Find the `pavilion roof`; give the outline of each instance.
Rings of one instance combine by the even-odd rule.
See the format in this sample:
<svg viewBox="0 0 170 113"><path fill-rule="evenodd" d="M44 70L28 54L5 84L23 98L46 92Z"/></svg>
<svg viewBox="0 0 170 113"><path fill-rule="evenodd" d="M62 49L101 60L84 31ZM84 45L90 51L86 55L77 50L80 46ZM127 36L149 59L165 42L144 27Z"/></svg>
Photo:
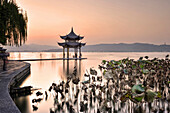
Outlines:
<svg viewBox="0 0 170 113"><path fill-rule="evenodd" d="M68 34L64 36L60 36L62 39L67 40L80 40L84 38L85 37L79 36L81 35L76 35L74 32L73 28L72 26L71 32Z"/></svg>

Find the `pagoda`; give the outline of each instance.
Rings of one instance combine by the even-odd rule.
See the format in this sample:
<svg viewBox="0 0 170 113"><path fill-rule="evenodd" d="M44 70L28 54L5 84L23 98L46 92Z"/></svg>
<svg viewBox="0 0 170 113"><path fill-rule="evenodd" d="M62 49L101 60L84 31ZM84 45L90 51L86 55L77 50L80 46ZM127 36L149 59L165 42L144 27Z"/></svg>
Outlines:
<svg viewBox="0 0 170 113"><path fill-rule="evenodd" d="M81 52L81 48L83 45L84 47L86 43L81 43L80 40L81 40L85 37L78 35L76 35L73 30L73 28L72 26L71 32L68 34L64 36L60 36L60 38L65 40L66 41L62 43L58 42L58 45L63 47L63 58L65 58L65 47L67 50L67 59L69 59L69 48L74 48L75 56L74 56L77 60L78 54L77 55L78 51L79 49L79 57L80 59L82 55Z"/></svg>

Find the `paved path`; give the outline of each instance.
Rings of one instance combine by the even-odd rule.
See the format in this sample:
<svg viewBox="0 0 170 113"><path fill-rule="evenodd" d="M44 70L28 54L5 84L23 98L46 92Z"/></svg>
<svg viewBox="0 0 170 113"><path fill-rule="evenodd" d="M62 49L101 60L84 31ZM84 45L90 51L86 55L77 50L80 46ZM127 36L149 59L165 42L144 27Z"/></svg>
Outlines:
<svg viewBox="0 0 170 113"><path fill-rule="evenodd" d="M11 98L9 94L8 88L9 88L10 81L16 76L24 70L30 66L30 64L23 62L13 61L9 61L7 65L7 71L3 71L2 68L2 63L0 60L0 113L20 113L19 109L17 108L15 104Z"/></svg>

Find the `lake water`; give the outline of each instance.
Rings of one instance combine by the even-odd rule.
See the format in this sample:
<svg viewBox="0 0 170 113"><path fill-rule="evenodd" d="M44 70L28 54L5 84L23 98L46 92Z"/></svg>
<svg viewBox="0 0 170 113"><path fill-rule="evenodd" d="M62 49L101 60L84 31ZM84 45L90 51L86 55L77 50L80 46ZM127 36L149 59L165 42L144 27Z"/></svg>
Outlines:
<svg viewBox="0 0 170 113"><path fill-rule="evenodd" d="M53 82L57 83L67 79L67 75L72 74L75 66L77 69L77 76L79 76L81 81L82 79L83 81L83 76L86 71L93 67L98 71L98 74L101 74L100 70L98 69L98 65L101 64L102 59L103 60L118 60L129 57L131 59L135 59L136 61L139 57L143 56L149 56L149 58L155 58L153 57L161 58L165 58L166 55L170 53L164 52L145 52L147 53L139 52L83 52L83 57L88 59L86 60L80 60L82 61L76 60L78 61L74 60L69 61L65 60L65 61L61 60L43 61L33 61L27 62L31 64L31 73L21 85L22 86L32 86L35 88L42 88L40 91L44 93L44 91L48 91L49 88ZM36 91L34 91L32 95L21 97L19 97L14 99L17 106L20 110L23 113L49 113L51 108L55 107L54 106L54 98L52 94L49 94L48 98L46 101L44 98L46 97L41 97L43 100L39 103L32 103L32 99L36 98ZM25 59L44 58L61 58L62 56L62 52L23 52L17 53L19 52L13 52L15 53L10 53L10 58L8 59ZM33 111L32 105L36 105L39 109L37 111ZM70 57L74 55L73 53L70 53Z"/></svg>

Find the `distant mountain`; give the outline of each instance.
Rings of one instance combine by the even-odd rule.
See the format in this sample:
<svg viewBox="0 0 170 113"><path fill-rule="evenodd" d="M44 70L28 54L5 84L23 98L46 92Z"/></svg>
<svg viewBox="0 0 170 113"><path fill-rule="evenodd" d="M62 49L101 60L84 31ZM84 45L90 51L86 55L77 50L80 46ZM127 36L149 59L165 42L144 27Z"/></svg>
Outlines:
<svg viewBox="0 0 170 113"><path fill-rule="evenodd" d="M128 44L124 43L120 43L118 44L103 44L91 45L87 45L83 47L82 46L82 51L85 52L170 52L170 45L157 45L145 43L138 43ZM6 46L7 50L10 52L62 52L63 50L57 46L41 45L33 44L29 44L31 45L24 45L20 47L14 47Z"/></svg>
<svg viewBox="0 0 170 113"><path fill-rule="evenodd" d="M117 44L105 44L89 45L82 48L82 51L89 52L170 52L170 45L158 45L143 43L136 43L130 44L121 43Z"/></svg>
<svg viewBox="0 0 170 113"><path fill-rule="evenodd" d="M4 48L8 49L7 50L7 51L12 52L39 52L51 49L59 49L58 46L53 46L45 45L31 44L29 45L23 45L18 47L12 46L5 46Z"/></svg>

